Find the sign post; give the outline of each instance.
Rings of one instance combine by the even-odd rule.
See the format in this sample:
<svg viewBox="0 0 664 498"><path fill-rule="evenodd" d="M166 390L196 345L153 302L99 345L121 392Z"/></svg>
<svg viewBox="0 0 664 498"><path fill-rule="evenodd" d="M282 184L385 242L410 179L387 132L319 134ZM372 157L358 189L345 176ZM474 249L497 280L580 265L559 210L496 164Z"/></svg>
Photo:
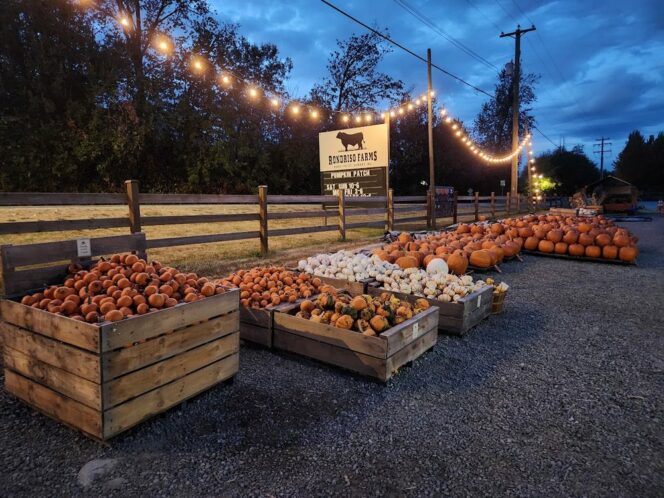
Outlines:
<svg viewBox="0 0 664 498"><path fill-rule="evenodd" d="M321 191L323 195L338 195L338 191L343 190L346 197L362 197L387 196L389 163L389 123L319 133L319 156L321 176Z"/></svg>

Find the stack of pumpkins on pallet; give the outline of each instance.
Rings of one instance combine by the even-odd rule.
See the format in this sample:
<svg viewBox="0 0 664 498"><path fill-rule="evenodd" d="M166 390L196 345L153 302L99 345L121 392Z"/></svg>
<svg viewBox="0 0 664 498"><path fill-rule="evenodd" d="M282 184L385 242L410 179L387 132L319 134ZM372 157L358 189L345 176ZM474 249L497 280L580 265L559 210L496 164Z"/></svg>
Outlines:
<svg viewBox="0 0 664 498"><path fill-rule="evenodd" d="M619 260L626 263L634 263L638 255L637 238L626 229L615 226L613 222L601 216L587 217L571 217L552 215L539 215L504 221L518 230L519 236L525 239L524 249L530 251L536 251L548 254L568 255L575 257L600 258L607 260Z"/></svg>

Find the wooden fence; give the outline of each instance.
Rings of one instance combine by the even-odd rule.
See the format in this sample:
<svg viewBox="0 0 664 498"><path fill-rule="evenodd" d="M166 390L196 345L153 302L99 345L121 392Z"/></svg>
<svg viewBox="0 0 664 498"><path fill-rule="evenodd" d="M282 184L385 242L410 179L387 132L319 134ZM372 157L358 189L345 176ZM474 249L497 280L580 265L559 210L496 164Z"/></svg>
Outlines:
<svg viewBox="0 0 664 498"><path fill-rule="evenodd" d="M127 216L110 218L12 222L0 223L0 235L94 229L128 228L130 233L140 233L145 226L202 224L247 221L257 221L258 230L151 239L147 240L146 249L250 239L260 239L261 254L268 254L269 238L308 233L338 231L341 239L345 240L347 230L355 228L378 227L391 231L406 224L423 223L429 228L438 227L438 220L434 218L431 199L427 196L395 196L390 188L387 196L368 197L346 197L342 190L338 196L314 195L269 195L267 186L259 186L258 195L173 194L157 194L141 193L137 181L127 180L125 193L0 193L0 206L127 205ZM513 200L508 196L481 196L477 193L473 196L454 196L452 217L447 218L453 223L463 220L479 220L482 215L489 219L527 211L526 201L520 196ZM141 216L141 205L197 204L258 206L258 211L244 213L156 216ZM308 218L323 218L323 225L270 229L269 220L299 220ZM270 212L269 206L294 205L311 205L311 210L290 212ZM382 219L357 221L352 219L360 216ZM327 224L329 217L338 220L333 224Z"/></svg>

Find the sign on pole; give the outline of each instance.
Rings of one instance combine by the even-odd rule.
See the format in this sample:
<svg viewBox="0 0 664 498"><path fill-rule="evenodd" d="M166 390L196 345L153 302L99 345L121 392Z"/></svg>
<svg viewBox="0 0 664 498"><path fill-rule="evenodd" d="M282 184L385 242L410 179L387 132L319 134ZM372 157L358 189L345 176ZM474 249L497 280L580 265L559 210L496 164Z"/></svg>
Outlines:
<svg viewBox="0 0 664 498"><path fill-rule="evenodd" d="M357 197L387 196L387 180L389 157L389 124L376 125L319 133L319 153L322 195L337 195L339 190L344 190L346 196Z"/></svg>

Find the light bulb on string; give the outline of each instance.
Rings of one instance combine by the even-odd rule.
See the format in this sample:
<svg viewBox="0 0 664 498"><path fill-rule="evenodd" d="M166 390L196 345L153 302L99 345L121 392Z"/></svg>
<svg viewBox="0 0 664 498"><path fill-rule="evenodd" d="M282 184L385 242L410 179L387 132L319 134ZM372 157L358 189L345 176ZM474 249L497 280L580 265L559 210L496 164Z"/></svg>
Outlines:
<svg viewBox="0 0 664 498"><path fill-rule="evenodd" d="M315 109L310 112L310 117L313 119L317 119L319 115L317 109L316 111Z"/></svg>
<svg viewBox="0 0 664 498"><path fill-rule="evenodd" d="M248 95L253 99L257 98L259 94L258 90L256 88L252 87L248 89Z"/></svg>
<svg viewBox="0 0 664 498"><path fill-rule="evenodd" d="M206 68L206 64L204 59L200 56L192 56L191 61L191 67L192 71L198 74L201 74L205 72Z"/></svg>
<svg viewBox="0 0 664 498"><path fill-rule="evenodd" d="M445 120L446 121L444 122L448 124L452 122L452 118L448 116Z"/></svg>
<svg viewBox="0 0 664 498"><path fill-rule="evenodd" d="M133 24L131 20L129 15L122 13L120 13L117 19L120 25L126 30L130 30L133 26Z"/></svg>
<svg viewBox="0 0 664 498"><path fill-rule="evenodd" d="M276 98L272 98L270 102L273 107L278 107L279 105L279 100Z"/></svg>
<svg viewBox="0 0 664 498"><path fill-rule="evenodd" d="M365 121L367 122L371 122L373 118L372 117L370 114L367 114L365 117Z"/></svg>
<svg viewBox="0 0 664 498"><path fill-rule="evenodd" d="M412 110L414 107L412 103L408 103L407 108L409 109L407 110Z"/></svg>
<svg viewBox="0 0 664 498"><path fill-rule="evenodd" d="M390 116L391 117L395 117L395 115L396 115L394 111L393 110L389 112Z"/></svg>
<svg viewBox="0 0 664 498"><path fill-rule="evenodd" d="M398 112L401 116L402 115L404 114L404 110L403 108L399 108Z"/></svg>
<svg viewBox="0 0 664 498"><path fill-rule="evenodd" d="M158 51L165 55L170 55L173 50L173 44L171 40L165 35L159 35L155 37L154 44Z"/></svg>
<svg viewBox="0 0 664 498"><path fill-rule="evenodd" d="M300 108L298 104L294 104L291 108L292 113L296 115L298 115L300 112Z"/></svg>
<svg viewBox="0 0 664 498"><path fill-rule="evenodd" d="M440 116L444 116L446 115L446 111L445 109L441 109L440 114L442 115Z"/></svg>
<svg viewBox="0 0 664 498"><path fill-rule="evenodd" d="M345 124L346 123L349 121L349 116L344 114L343 116L342 114L342 120Z"/></svg>
<svg viewBox="0 0 664 498"><path fill-rule="evenodd" d="M355 119L356 123L361 123L362 119L360 115L357 115Z"/></svg>
<svg viewBox="0 0 664 498"><path fill-rule="evenodd" d="M223 86L229 86L231 83L231 79L228 75L224 74L222 74L219 78Z"/></svg>
<svg viewBox="0 0 664 498"><path fill-rule="evenodd" d="M454 130L457 130L458 128L458 126L455 122L452 126L453 131Z"/></svg>

